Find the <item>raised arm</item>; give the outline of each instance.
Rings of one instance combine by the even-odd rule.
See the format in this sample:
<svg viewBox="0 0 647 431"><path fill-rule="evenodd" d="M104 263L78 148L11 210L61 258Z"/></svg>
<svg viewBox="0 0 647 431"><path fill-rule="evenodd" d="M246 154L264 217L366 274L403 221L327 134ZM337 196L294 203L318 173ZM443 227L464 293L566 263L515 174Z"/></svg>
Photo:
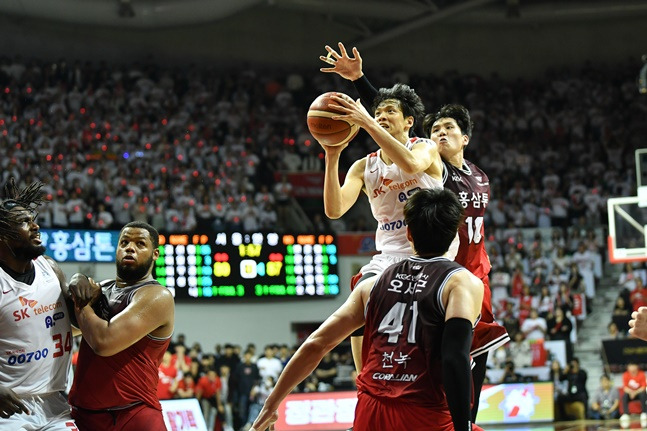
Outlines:
<svg viewBox="0 0 647 431"><path fill-rule="evenodd" d="M97 316L91 306L87 305L83 308L77 311L77 318L84 338L97 355L104 356L111 356L122 351L135 343L148 334L161 338L170 336L173 332L174 318L174 303L172 294L165 288L159 285L151 285L140 288L133 297L132 302L121 312L108 321Z"/></svg>
<svg viewBox="0 0 647 431"><path fill-rule="evenodd" d="M332 47L326 45L325 48L329 55L318 57L332 67L327 68L321 68L320 70L325 73L336 73L342 77L351 81L360 96L362 102L367 108L371 107L378 91L370 82L364 74L362 68L362 59L358 50L354 46L352 50L353 57L349 56L343 43L338 42L339 52L335 51Z"/></svg>
<svg viewBox="0 0 647 431"><path fill-rule="evenodd" d="M442 366L443 384L455 430L470 430L471 413L472 378L469 353L472 340L472 329L480 312L483 295L483 285L480 280L467 271L462 271L453 275L448 282L443 293L443 301L446 305L446 318L442 341Z"/></svg>

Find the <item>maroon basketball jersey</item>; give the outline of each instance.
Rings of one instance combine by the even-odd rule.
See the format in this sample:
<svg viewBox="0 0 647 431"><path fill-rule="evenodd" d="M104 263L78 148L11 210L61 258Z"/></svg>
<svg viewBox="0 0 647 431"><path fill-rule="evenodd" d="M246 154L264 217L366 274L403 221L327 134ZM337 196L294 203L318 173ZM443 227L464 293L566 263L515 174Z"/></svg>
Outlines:
<svg viewBox="0 0 647 431"><path fill-rule="evenodd" d="M455 261L462 265L476 276L482 279L489 273L491 266L485 247L484 228L483 219L490 197L490 191L489 180L486 174L475 165L467 160L464 160L463 168L458 168L447 162L444 162L445 168L443 175L444 188L454 191L465 210L465 221L459 228L459 236L460 242Z"/></svg>
<svg viewBox="0 0 647 431"><path fill-rule="evenodd" d="M81 342L74 382L69 395L70 405L91 410L101 410L129 405L134 403L141 402L161 411L161 406L157 397L158 369L162 357L170 342L170 338L162 339L147 335L126 349L114 355L105 357L96 354L85 340ZM108 320L125 309L138 289L149 284L158 284L155 280L124 288L116 288L114 280L102 283L102 295L93 308L99 317Z"/></svg>
<svg viewBox="0 0 647 431"><path fill-rule="evenodd" d="M358 390L382 400L395 399L430 408L443 409L447 407L442 383L440 346L445 319L445 308L441 301L442 293L449 278L457 272L466 270L462 266L443 257L428 259L411 257L386 269L372 289L366 308L366 322L362 352L364 366L358 377Z"/></svg>

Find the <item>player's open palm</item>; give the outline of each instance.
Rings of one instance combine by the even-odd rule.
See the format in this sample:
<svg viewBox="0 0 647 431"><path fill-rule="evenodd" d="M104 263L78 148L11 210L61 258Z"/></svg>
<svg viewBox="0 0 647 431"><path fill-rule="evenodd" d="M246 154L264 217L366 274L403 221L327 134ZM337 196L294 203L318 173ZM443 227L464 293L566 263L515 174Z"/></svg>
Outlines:
<svg viewBox="0 0 647 431"><path fill-rule="evenodd" d="M321 68L320 71L327 73L336 73L342 77L349 80L358 80L362 75L362 59L356 47L352 48L353 57L349 56L344 45L339 41L339 53L326 44L325 48L328 52L327 56L320 56L319 59L332 66L327 68Z"/></svg>
<svg viewBox="0 0 647 431"><path fill-rule="evenodd" d="M278 412L275 410L266 409L268 408L264 405L263 408L256 419L250 431L274 431L274 424L278 419Z"/></svg>
<svg viewBox="0 0 647 431"><path fill-rule="evenodd" d="M30 412L17 395L10 389L4 387L0 387L0 417L5 419L8 418L14 414L18 414L23 413L29 414Z"/></svg>

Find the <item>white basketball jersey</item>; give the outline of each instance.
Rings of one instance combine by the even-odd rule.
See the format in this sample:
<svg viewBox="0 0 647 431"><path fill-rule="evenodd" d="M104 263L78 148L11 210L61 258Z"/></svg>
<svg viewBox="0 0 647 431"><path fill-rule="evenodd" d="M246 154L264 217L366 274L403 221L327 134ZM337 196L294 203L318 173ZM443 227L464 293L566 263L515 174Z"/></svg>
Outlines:
<svg viewBox="0 0 647 431"><path fill-rule="evenodd" d="M387 165L381 158L381 150L367 155L364 176L364 181L371 208L372 213L378 224L376 232L376 248L379 252L403 254L412 254L411 247L406 237L406 227L403 214L404 206L409 196L419 189L428 189L443 188L442 180L436 180L426 173L408 174L403 171L394 163ZM431 141L421 138L411 138L405 146L409 149L422 142L432 145Z"/></svg>
<svg viewBox="0 0 647 431"><path fill-rule="evenodd" d="M11 389L19 395L36 395L65 390L67 377L71 362L72 338L69 316L57 276L45 258L41 256L33 261L35 268L35 279L31 285L16 281L0 267L0 320L2 327L0 334L0 385Z"/></svg>

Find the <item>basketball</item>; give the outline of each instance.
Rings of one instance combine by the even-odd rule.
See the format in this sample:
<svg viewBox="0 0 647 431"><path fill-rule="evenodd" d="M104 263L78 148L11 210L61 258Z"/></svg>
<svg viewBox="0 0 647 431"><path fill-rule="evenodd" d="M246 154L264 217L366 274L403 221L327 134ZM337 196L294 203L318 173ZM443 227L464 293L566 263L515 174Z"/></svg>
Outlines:
<svg viewBox="0 0 647 431"><path fill-rule="evenodd" d="M317 97L310 106L307 115L307 122L308 128L313 137L323 145L332 146L336 146L343 145L351 141L357 134L359 130L358 126L343 120L335 120L330 117L344 113L327 106L331 103L336 103L331 98L333 92L327 92Z"/></svg>

